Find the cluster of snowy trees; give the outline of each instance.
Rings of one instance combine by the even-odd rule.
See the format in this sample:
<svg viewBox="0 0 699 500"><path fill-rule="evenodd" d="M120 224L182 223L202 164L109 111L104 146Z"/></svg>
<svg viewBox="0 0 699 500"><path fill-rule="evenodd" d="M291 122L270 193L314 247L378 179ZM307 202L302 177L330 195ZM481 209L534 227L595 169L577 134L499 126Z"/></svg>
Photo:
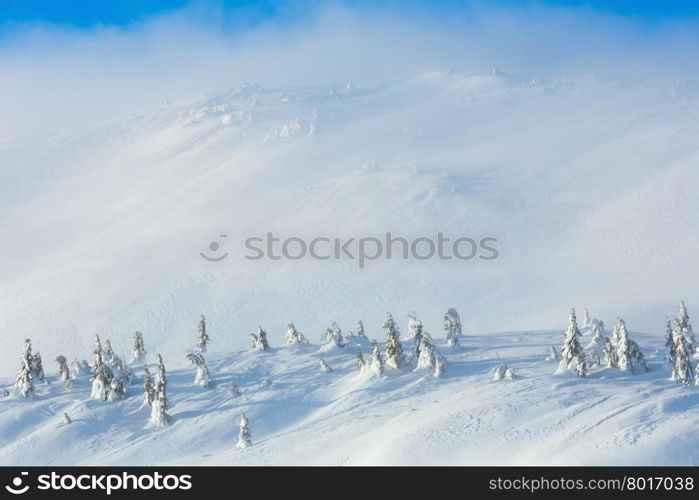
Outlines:
<svg viewBox="0 0 699 500"><path fill-rule="evenodd" d="M570 311L568 324L562 348L558 351L552 346L547 359L559 361L559 371L572 370L579 376L584 377L590 368L600 366L613 367L625 372L637 373L649 371L646 360L638 343L631 339L625 321L619 317L613 326L611 335L607 337L603 322L596 319L591 319L586 308L582 327L588 329L593 337L584 349L581 344L581 335L574 309ZM699 357L694 335L686 306L682 300L677 316L666 321L665 345L665 359L672 370L671 379L683 385L699 385L699 363L694 363Z"/></svg>
<svg viewBox="0 0 699 500"><path fill-rule="evenodd" d="M62 355L56 357L58 379L66 389L73 389L75 378L90 377L90 398L106 401L114 401L125 397L136 377L129 365L143 364L142 407L150 407L150 412L147 428L162 428L170 424L166 371L161 354L157 354L153 374L146 362L145 344L142 332L134 332L129 363L114 351L108 338L103 343L98 334L94 338L90 361L76 359L69 365L67 358ZM424 370L437 378L445 374L446 360L437 350L430 334L424 330L422 323L414 314L409 315L408 338L414 341L414 352L406 355L403 349L399 327L390 313L386 313L383 330L386 335L383 354L376 339L370 341L371 351L367 359L361 350L357 351L357 365L360 372L381 376L387 368L400 371L409 369ZM32 352L31 341L26 338L20 359L20 366L15 383L16 393L24 399L34 395L36 382L49 383L49 379L45 377L40 354ZM197 325L195 348L185 356L195 367L194 384L203 387L213 387L213 381L204 356L211 340L207 330L206 318L202 315ZM455 309L449 309L444 317L444 333L446 346L458 348L462 330L459 315ZM322 341L329 346L345 349L348 345L338 324L334 321L322 335ZM251 446L252 442L248 417L243 414L240 423L240 434L237 446L243 448ZM250 335L253 349L267 351L270 347L265 331L260 327ZM290 322L286 330L285 340L287 344L309 344L308 339ZM357 322L356 333L350 331L348 338L368 341L362 320ZM232 380L226 387L227 393L233 397L240 396L240 390ZM321 358L320 369L322 373L332 373L333 369ZM69 425L72 421L69 415L64 414L64 422ZM272 381L266 378L262 386L271 385ZM6 397L10 392L4 391Z"/></svg>
<svg viewBox="0 0 699 500"><path fill-rule="evenodd" d="M146 362L145 342L141 332L134 332L129 363L114 351L108 338L103 343L97 334L94 338L90 361L75 359L70 365L64 355L55 357L58 380L67 389L73 389L76 377L89 377L92 399L112 401L124 398L136 379L130 365L143 365L142 406L150 409L147 428L161 428L170 424L166 369L161 354L156 354L154 366L150 368ZM360 348L355 354L359 373L382 377L386 370L403 371L424 371L435 377L444 376L447 360L436 348L434 340L414 313L408 316L407 339L413 341L414 347L406 352L398 324L390 313L386 313L382 327L385 338L382 351L377 339L368 339L361 319L357 324L355 331L344 336L339 325L334 321L321 336L325 349L347 349L351 345L367 345L371 349L367 356ZM586 308L580 328L573 308L569 316L562 347L551 346L548 359L559 361L558 372L570 371L583 378L592 369L599 367L616 368L623 372L635 373L648 371L648 366L640 346L630 336L625 321L619 317L613 325L611 335L607 335L603 321L591 319ZM666 322L665 345L665 358L672 370L672 380L684 385L699 385L699 356L687 309L682 301L676 317ZM36 383L51 383L44 373L41 355L33 352L31 341L26 339L22 350L15 386L16 395L25 399L34 395ZM205 388L215 386L204 356L211 341L205 316L200 316L194 349L185 356L195 368L194 384ZM444 346L458 348L463 335L460 318L456 309L449 309L443 318ZM242 414L237 447L246 448L253 445L248 416ZM254 350L268 351L270 347L265 330L259 326L250 336ZM287 344L310 344L305 335L289 322L284 339ZM511 380L517 378L512 368L501 362L492 371L494 380ZM232 397L240 396L240 390L233 380L226 385L226 392ZM326 375L334 372L325 359L320 359L320 371ZM582 345L583 330L592 338L586 346ZM266 378L261 384L264 388L273 382ZM64 414L64 423L72 423L69 415Z"/></svg>

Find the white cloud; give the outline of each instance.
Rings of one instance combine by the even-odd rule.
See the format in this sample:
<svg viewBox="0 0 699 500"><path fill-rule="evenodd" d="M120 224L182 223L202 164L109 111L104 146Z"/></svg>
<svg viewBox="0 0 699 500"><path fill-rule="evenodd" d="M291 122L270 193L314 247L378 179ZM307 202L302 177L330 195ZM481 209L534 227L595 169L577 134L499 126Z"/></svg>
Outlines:
<svg viewBox="0 0 699 500"><path fill-rule="evenodd" d="M496 67L503 71L535 77L560 77L591 73L602 77L673 80L695 76L697 61L697 24L693 20L654 22L605 15L587 10L544 8L501 9L473 6L460 12L427 7L353 8L338 5L309 12L305 19L289 23L272 21L247 29L226 19L227 14L198 7L159 16L125 28L96 28L88 30L72 30L56 26L24 25L5 33L0 44L0 93L3 97L3 118L0 122L0 140L26 134L63 131L150 108L172 99L224 90L245 81L255 81L265 86L296 84L338 85L350 80L361 85L435 69L477 72Z"/></svg>

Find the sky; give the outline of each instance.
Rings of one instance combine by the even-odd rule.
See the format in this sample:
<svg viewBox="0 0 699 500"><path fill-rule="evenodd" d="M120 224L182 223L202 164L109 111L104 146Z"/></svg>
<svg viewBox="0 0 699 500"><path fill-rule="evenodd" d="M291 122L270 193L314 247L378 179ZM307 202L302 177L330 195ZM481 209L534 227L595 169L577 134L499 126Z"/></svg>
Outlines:
<svg viewBox="0 0 699 500"><path fill-rule="evenodd" d="M123 26L142 21L148 17L188 7L204 6L204 2L185 0L112 0L105 2L95 2L90 0L4 0L0 4L0 21L5 22L41 22L85 28L101 25ZM699 15L699 3L683 0L542 0L536 2L527 0L491 0L488 4L505 7L530 6L583 7L604 12L610 12L625 16L636 16L650 19L669 18L679 18ZM206 2L209 8L242 14L248 24L281 17L291 22L320 3L303 0L290 1L217 0ZM479 2L461 2L432 0L420 2L409 1L408 3L431 4L446 9L462 10ZM348 3L360 8L369 7L378 3L356 0Z"/></svg>
<svg viewBox="0 0 699 500"><path fill-rule="evenodd" d="M3 0L0 4L0 96L4 102L0 126L0 143L29 135L66 132L137 114L174 100L225 91L249 80L265 86L305 85L338 86L349 80L359 86L394 80L425 71L487 72L492 69L525 77L554 79L581 76L663 82L693 79L698 70L699 3L674 1L651 2L638 0L574 1L550 0L398 1L340 0L331 2L302 0L290 1L115 0L108 2L68 0Z"/></svg>

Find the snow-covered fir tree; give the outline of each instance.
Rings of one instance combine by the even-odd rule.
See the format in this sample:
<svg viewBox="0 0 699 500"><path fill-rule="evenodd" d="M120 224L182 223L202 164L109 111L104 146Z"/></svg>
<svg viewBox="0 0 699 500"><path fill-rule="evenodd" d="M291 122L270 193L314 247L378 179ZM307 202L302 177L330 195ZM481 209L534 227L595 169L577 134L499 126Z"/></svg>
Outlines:
<svg viewBox="0 0 699 500"><path fill-rule="evenodd" d="M229 396L233 397L237 397L240 396L240 391L238 387L234 381L231 381L227 386L226 390Z"/></svg>
<svg viewBox="0 0 699 500"><path fill-rule="evenodd" d="M695 337L693 331L691 324L689 322L689 315L686 307L684 301L681 301L677 318L677 322L678 322L681 328L686 339L690 354L690 357L693 357L696 351Z"/></svg>
<svg viewBox="0 0 699 500"><path fill-rule="evenodd" d="M382 375L384 372L384 361L381 355L378 344L376 340L371 340L371 355L369 365L374 374L378 376Z"/></svg>
<svg viewBox="0 0 699 500"><path fill-rule="evenodd" d="M302 333L298 331L293 323L289 323L287 326L287 330L285 339L287 344L303 344L308 343L305 337Z"/></svg>
<svg viewBox="0 0 699 500"><path fill-rule="evenodd" d="M618 366L621 371L634 371L634 361L631 356L631 349L629 335L624 321L620 318L618 318L614 327L617 333L616 351L617 353Z"/></svg>
<svg viewBox="0 0 699 500"><path fill-rule="evenodd" d="M65 389L69 389L73 387L73 385L70 373L70 369L67 360L64 356L60 355L55 358L55 362L58 364L58 368L57 375L59 379L64 385Z"/></svg>
<svg viewBox="0 0 699 500"><path fill-rule="evenodd" d="M360 319L357 324L357 329L356 336L366 338L363 322Z"/></svg>
<svg viewBox="0 0 699 500"><path fill-rule="evenodd" d="M588 309L586 306L584 309L583 321L582 324L583 328L586 328L591 327L592 323L589 313Z"/></svg>
<svg viewBox="0 0 699 500"><path fill-rule="evenodd" d="M119 375L113 375L110 381L109 389L108 400L112 401L123 397L127 394L126 385L123 378Z"/></svg>
<svg viewBox="0 0 699 500"><path fill-rule="evenodd" d="M141 364L145 362L147 352L145 348L143 337L141 332L138 331L134 333L130 362L135 363Z"/></svg>
<svg viewBox="0 0 699 500"><path fill-rule="evenodd" d="M241 449L248 448L252 446L252 438L251 433L249 427L249 422L247 416L243 413L240 420L239 429L239 436L238 441L236 447Z"/></svg>
<svg viewBox="0 0 699 500"><path fill-rule="evenodd" d="M420 321L415 327L414 338L413 336L414 342L414 359L417 363L419 360L424 332L423 326Z"/></svg>
<svg viewBox="0 0 699 500"><path fill-rule="evenodd" d="M71 365L71 369L74 377L77 378L84 376L91 375L92 370L89 364L86 360L78 360L77 358L72 361Z"/></svg>
<svg viewBox="0 0 699 500"><path fill-rule="evenodd" d="M356 359L357 357L357 367L360 372L364 371L366 366L366 362L364 358L363 354L361 350L359 350L358 349Z"/></svg>
<svg viewBox="0 0 699 500"><path fill-rule="evenodd" d="M602 332L603 323L596 321L592 321L591 328L592 338L586 347L590 366L597 366L601 365L601 360L604 350L604 339Z"/></svg>
<svg viewBox="0 0 699 500"><path fill-rule="evenodd" d="M322 372L325 373L332 373L333 371L332 369L324 359L320 359L320 367Z"/></svg>
<svg viewBox="0 0 699 500"><path fill-rule="evenodd" d="M207 331L206 319L204 315L201 315L201 318L198 324L198 334L196 346L199 351L203 353L207 352L207 346L210 341L210 338Z"/></svg>
<svg viewBox="0 0 699 500"><path fill-rule="evenodd" d="M109 366L101 361L101 352L100 357L95 359L96 364L93 367L93 373L91 379L92 386L91 395L91 399L94 399L106 401L110 398L110 394L112 390L111 383L114 376Z"/></svg>
<svg viewBox="0 0 699 500"><path fill-rule="evenodd" d="M670 366L674 366L675 358L675 349L673 337L673 329L671 320L668 318L666 318L666 322L665 341L664 345L665 353L665 360Z"/></svg>
<svg viewBox="0 0 699 500"><path fill-rule="evenodd" d="M680 319L675 320L673 335L673 339L675 346L675 362L673 368L672 379L678 383L684 385L694 385L694 374L692 369L691 358L690 344L685 334L685 330Z"/></svg>
<svg viewBox="0 0 699 500"><path fill-rule="evenodd" d="M160 428L169 425L170 421L170 417L167 412L168 408L167 391L167 380L165 368L160 353L156 357L155 395L151 407L151 415L149 421L148 426L152 428Z"/></svg>
<svg viewBox="0 0 699 500"><path fill-rule="evenodd" d="M508 368L506 364L500 362L496 367L494 371L494 375L493 376L494 380L501 380L505 378L506 374Z"/></svg>
<svg viewBox="0 0 699 500"><path fill-rule="evenodd" d="M398 327L390 313L386 313L386 320L384 323L383 328L386 333L385 352L385 364L390 367L397 369L402 369L405 365L405 359L402 346L400 339L400 333Z"/></svg>
<svg viewBox="0 0 699 500"><path fill-rule="evenodd" d="M457 337L462 337L462 327L460 317L458 313L455 308L449 308L443 319L445 332L447 323L449 324L449 327Z"/></svg>
<svg viewBox="0 0 699 500"><path fill-rule="evenodd" d="M410 340L414 339L418 328L423 327L421 322L414 313L410 313L412 314L408 314L408 325L406 339Z"/></svg>
<svg viewBox="0 0 699 500"><path fill-rule="evenodd" d="M417 360L417 369L424 369L436 377L441 377L445 371L445 358L439 353L437 351L433 341L429 333L423 331L420 342L419 356Z"/></svg>
<svg viewBox="0 0 699 500"><path fill-rule="evenodd" d="M99 336L100 335L95 335L93 344L92 357L92 363L91 370L93 374L99 371L103 362L103 355L102 357L103 350Z"/></svg>
<svg viewBox="0 0 699 500"><path fill-rule="evenodd" d="M614 326L617 339L615 349L615 361L620 370L633 372L642 371L648 371L647 364L639 345L634 341L630 339L629 334L624 321L620 317Z"/></svg>
<svg viewBox="0 0 699 500"><path fill-rule="evenodd" d="M37 350L37 353L32 356L32 371L34 379L45 383L49 383L48 382L45 377L41 356Z"/></svg>
<svg viewBox="0 0 699 500"><path fill-rule="evenodd" d="M564 343L561 350L562 358L559 367L560 370L574 370L578 376L583 377L587 375L587 366L584 353L579 341L581 334L578 328L574 309L571 309L569 316L569 323L565 335Z"/></svg>
<svg viewBox="0 0 699 500"><path fill-rule="evenodd" d="M611 338L605 336L603 349L604 357L604 361L607 367L617 367L617 352L612 342Z"/></svg>
<svg viewBox="0 0 699 500"><path fill-rule="evenodd" d="M210 387L212 383L211 377L203 355L198 353L191 353L187 355L187 359L196 367L196 371L194 383L196 385L204 387Z"/></svg>
<svg viewBox="0 0 699 500"><path fill-rule="evenodd" d="M269 345L266 336L266 332L259 326L256 332L250 334L252 341L252 348L259 350L269 350Z"/></svg>
<svg viewBox="0 0 699 500"><path fill-rule="evenodd" d="M155 398L155 388L152 376L147 366L144 366L144 376L143 391L144 406L146 405L151 406Z"/></svg>
<svg viewBox="0 0 699 500"><path fill-rule="evenodd" d="M102 351L102 361L112 366L112 360L114 355L114 351L112 347L109 339L106 339Z"/></svg>
<svg viewBox="0 0 699 500"><path fill-rule="evenodd" d="M33 358L30 338L26 339L23 348L20 360L20 366L17 375L15 386L16 392L20 397L25 398L32 396L35 391L33 380L34 376L32 366L33 368Z"/></svg>
<svg viewBox="0 0 699 500"><path fill-rule="evenodd" d="M455 320L453 314L450 314L451 311L456 312L451 308L448 313L444 317L443 328L445 336L445 339L447 346L457 348L455 347L459 347L459 338L461 334L461 328L460 323L455 323L458 319L458 314L456 315L457 319Z"/></svg>
<svg viewBox="0 0 699 500"><path fill-rule="evenodd" d="M110 364L110 366L113 370L116 378L117 376L121 382L125 386L131 384L135 376L134 376L133 372L129 366L125 363L121 357L116 354L113 354Z"/></svg>
<svg viewBox="0 0 699 500"><path fill-rule="evenodd" d="M326 330L323 336L323 342L326 344L334 343L335 346L342 348L346 346L341 330L340 326L334 321Z"/></svg>

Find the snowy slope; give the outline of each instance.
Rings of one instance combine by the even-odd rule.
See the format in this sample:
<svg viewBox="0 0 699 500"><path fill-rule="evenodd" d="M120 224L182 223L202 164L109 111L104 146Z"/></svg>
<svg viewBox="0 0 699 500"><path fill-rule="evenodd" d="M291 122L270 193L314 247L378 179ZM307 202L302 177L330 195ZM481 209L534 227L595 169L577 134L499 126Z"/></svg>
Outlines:
<svg viewBox="0 0 699 500"><path fill-rule="evenodd" d="M614 368L593 369L587 379L553 374L558 363L545 360L549 345L561 343L562 333L537 331L464 337L460 350L437 344L448 360L448 375L440 380L419 372L388 372L380 379L358 373L355 363L356 344L367 354L367 343L354 340L344 349L304 345L280 346L278 336L270 338L275 346L269 352L246 350L227 356L211 356L209 363L216 386L206 389L193 385L194 371L182 357L164 360L170 370L168 384L173 425L161 430L144 429L150 411L143 407L139 385L130 388L130 398L115 402L90 401L88 380L82 379L67 393L58 383L40 387L36 400L0 399L0 463L29 465L104 464L280 465L437 464L550 464L699 464L695 437L699 428L699 392L692 387L681 387L669 381L669 369L662 364L661 339L655 336L632 334L645 349L652 371L646 374L625 374ZM235 449L241 412L249 416L254 446L246 450ZM516 370L517 379L493 381L492 370L501 360ZM232 398L225 390L231 379L239 386L242 395ZM333 374L322 373L318 364L322 357L332 366ZM63 424L62 412L68 412L74 423ZM272 380L271 387L260 384L266 377ZM405 342L406 351L412 351L412 342Z"/></svg>
<svg viewBox="0 0 699 500"><path fill-rule="evenodd" d="M170 371L174 426L162 431L144 431L147 415L137 394L116 404L89 400L86 379L67 395L56 385L41 388L37 401L0 400L0 463L37 464L59 460L50 450L65 449L65 463L213 463L699 463L693 442L697 397L693 388L675 387L659 359L666 314L673 314L681 298L695 311L698 274L699 104L686 85L588 79L544 81L498 74L476 75L434 72L374 86L271 88L246 83L226 93L172 103L125 121L97 124L89 134L32 137L0 145L0 374L3 387L11 384L24 338L30 338L50 372L57 354L88 359L94 334L110 339L118 354L127 354L132 332L143 331L149 353L162 352ZM439 381L410 373L366 380L353 373L354 352L322 353L336 372L319 375L317 347L276 347L272 353L247 352L248 334L260 324L269 332L274 347L280 345L285 325L292 320L313 341L334 320L346 331L363 318L370 338L383 339L379 326L386 310L400 317L415 309L430 332L440 332L442 315L450 306L459 309L467 336L464 351L448 352L449 376ZM361 271L353 261L245 261L242 240L271 231L282 237L423 236L496 236L501 257L497 261L374 261ZM624 317L651 361L653 372L630 377L602 369L583 381L553 376L554 366L544 360L549 345L560 345L565 316L572 304L586 305L600 318ZM193 372L183 357L194 345L198 315L206 314L212 341L209 363L220 384L233 377L244 390L242 399L230 400L221 386L208 390L191 387ZM249 413L256 447L243 452L234 449L236 423L242 410ZM522 376L513 382L493 382L489 373L501 357ZM200 257L215 240L231 256L215 264ZM76 420L70 427L60 425L63 410ZM272 387L259 388L261 378L273 378Z"/></svg>
<svg viewBox="0 0 699 500"><path fill-rule="evenodd" d="M87 357L93 334L111 337L116 349L126 351L129 334L138 329L165 355L178 356L191 345L199 314L206 314L221 353L244 347L249 332L259 324L272 331L281 331L290 320L305 324L307 331L320 332L333 320L345 325L392 310L439 318L448 307L458 307L467 332L560 328L560 318L573 303L585 304L602 317L623 316L637 331L662 332L665 315L673 312L679 299L696 304L698 197L697 102L682 84L655 85L589 79L545 81L502 75L470 75L434 72L371 87L265 89L250 83L219 95L168 104L127 121L95 125L93 132L79 136L34 137L0 146L0 332L0 373L13 374L23 338L31 337L35 349L49 356ZM383 236L386 231L409 238L445 232L449 236L498 237L498 261L375 261L360 271L353 261L245 261L243 239L270 231L280 236ZM207 262L199 256L216 239L231 256L220 263Z"/></svg>

